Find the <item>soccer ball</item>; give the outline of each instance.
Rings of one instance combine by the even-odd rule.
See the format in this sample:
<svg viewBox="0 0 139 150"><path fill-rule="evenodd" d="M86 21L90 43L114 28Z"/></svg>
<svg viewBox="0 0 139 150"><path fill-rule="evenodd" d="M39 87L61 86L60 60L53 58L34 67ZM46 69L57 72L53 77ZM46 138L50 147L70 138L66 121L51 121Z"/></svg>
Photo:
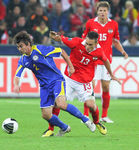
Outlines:
<svg viewBox="0 0 139 150"><path fill-rule="evenodd" d="M4 120L2 124L2 129L9 134L12 134L18 130L18 124L16 120L11 118L8 118Z"/></svg>

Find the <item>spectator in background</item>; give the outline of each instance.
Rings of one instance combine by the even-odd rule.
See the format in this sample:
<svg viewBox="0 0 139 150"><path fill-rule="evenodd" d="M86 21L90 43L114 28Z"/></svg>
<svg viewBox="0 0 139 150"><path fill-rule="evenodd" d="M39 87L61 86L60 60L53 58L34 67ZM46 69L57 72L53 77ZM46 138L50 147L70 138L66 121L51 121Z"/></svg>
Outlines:
<svg viewBox="0 0 139 150"><path fill-rule="evenodd" d="M49 14L53 11L54 7L55 3L56 5L57 0L40 0L41 5L47 12Z"/></svg>
<svg viewBox="0 0 139 150"><path fill-rule="evenodd" d="M69 14L68 12L62 12L62 6L60 2L58 2L55 4L55 8L53 12L51 13L50 17L51 21L50 19L51 30L58 32L60 32L62 34L66 34L70 31L70 27Z"/></svg>
<svg viewBox="0 0 139 150"><path fill-rule="evenodd" d="M49 33L49 29L47 25L46 25L44 21L41 21L39 26L37 26L36 30L39 34L40 32L41 37L42 35L42 40L41 44L46 44L44 45L49 44L50 44Z"/></svg>
<svg viewBox="0 0 139 150"><path fill-rule="evenodd" d="M89 18L85 13L84 6L82 5L77 5L77 8L75 13L73 14L71 14L70 18L71 28L72 36L77 36L77 31L81 29L82 28L85 21L89 19Z"/></svg>
<svg viewBox="0 0 139 150"><path fill-rule="evenodd" d="M25 8L25 14L27 17L33 15L31 14L35 13L35 9L38 4L40 4L38 0L30 0L26 3Z"/></svg>
<svg viewBox="0 0 139 150"><path fill-rule="evenodd" d="M60 0L61 2L62 8L62 12L67 12L65 11L72 12L72 0Z"/></svg>
<svg viewBox="0 0 139 150"><path fill-rule="evenodd" d="M24 14L24 10L25 6L24 2L23 2L20 0L10 0L7 6L7 13L8 17L10 15L12 15L13 11L16 6L20 8L21 13Z"/></svg>
<svg viewBox="0 0 139 150"><path fill-rule="evenodd" d="M5 19L7 24L8 33L11 37L11 30L14 28L16 28L16 24L19 16L21 15L21 11L19 6L15 6L13 9L12 13L10 14L12 15L7 15Z"/></svg>
<svg viewBox="0 0 139 150"><path fill-rule="evenodd" d="M35 13L34 13L28 18L27 23L28 32L31 33L32 31L33 29L33 31L36 30L37 26L39 26L39 23L42 21L44 21L49 28L48 18L44 12L43 7L41 5L37 5L35 9Z"/></svg>
<svg viewBox="0 0 139 150"><path fill-rule="evenodd" d="M96 11L95 8L96 10L96 5L99 0L82 0L82 3L85 8L85 11L87 15L91 18L96 16L96 13L95 15Z"/></svg>
<svg viewBox="0 0 139 150"><path fill-rule="evenodd" d="M134 7L134 5L132 1L128 0L129 1L126 1L125 5L125 9L123 14L122 17L125 21L128 27L130 34L133 30L133 26L134 22L137 18L138 11L137 13L137 11Z"/></svg>
<svg viewBox="0 0 139 150"><path fill-rule="evenodd" d="M26 30L26 19L24 15L22 15L18 17L16 25L16 28L13 28L11 31L11 37L13 38L17 33L21 31Z"/></svg>
<svg viewBox="0 0 139 150"><path fill-rule="evenodd" d="M111 8L110 11L111 15L111 19L112 19L119 23L121 21L122 11L122 7L120 5L120 0L112 0Z"/></svg>
<svg viewBox="0 0 139 150"><path fill-rule="evenodd" d="M0 0L0 20L3 20L5 18L6 14L6 8L2 1L3 0Z"/></svg>
<svg viewBox="0 0 139 150"><path fill-rule="evenodd" d="M128 39L123 42L122 45L125 46L139 46L139 40L137 34L133 33L132 32Z"/></svg>
<svg viewBox="0 0 139 150"><path fill-rule="evenodd" d="M138 15L136 20L134 21L133 28L133 32L137 33L139 36L139 12L138 10Z"/></svg>
<svg viewBox="0 0 139 150"><path fill-rule="evenodd" d="M8 37L9 39L8 34L6 27L6 22L2 21L0 21L0 44L8 44Z"/></svg>

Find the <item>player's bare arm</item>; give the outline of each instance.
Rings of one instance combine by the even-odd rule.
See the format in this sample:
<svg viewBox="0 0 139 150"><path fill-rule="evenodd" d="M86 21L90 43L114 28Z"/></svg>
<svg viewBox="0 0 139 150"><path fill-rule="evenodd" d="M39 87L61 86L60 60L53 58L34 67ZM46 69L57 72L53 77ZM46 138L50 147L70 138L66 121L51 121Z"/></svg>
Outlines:
<svg viewBox="0 0 139 150"><path fill-rule="evenodd" d="M120 84L121 84L120 80L116 77L113 75L110 64L109 60L108 59L105 61L103 61L104 64L111 77L111 80L115 80L116 81Z"/></svg>
<svg viewBox="0 0 139 150"><path fill-rule="evenodd" d="M49 36L51 38L56 41L60 42L61 41L61 37L62 36L58 35L58 33L54 31L50 31Z"/></svg>
<svg viewBox="0 0 139 150"><path fill-rule="evenodd" d="M129 58L128 57L128 55L123 48L123 47L120 42L119 40L113 40L113 44L117 50L121 52L125 59Z"/></svg>
<svg viewBox="0 0 139 150"><path fill-rule="evenodd" d="M15 76L14 81L14 91L15 93L19 93L20 91L20 85L19 87L20 78Z"/></svg>
<svg viewBox="0 0 139 150"><path fill-rule="evenodd" d="M68 65L69 69L69 76L71 76L75 71L74 67L70 59L69 58L69 57L65 51L63 50L62 49L62 54L61 55Z"/></svg>

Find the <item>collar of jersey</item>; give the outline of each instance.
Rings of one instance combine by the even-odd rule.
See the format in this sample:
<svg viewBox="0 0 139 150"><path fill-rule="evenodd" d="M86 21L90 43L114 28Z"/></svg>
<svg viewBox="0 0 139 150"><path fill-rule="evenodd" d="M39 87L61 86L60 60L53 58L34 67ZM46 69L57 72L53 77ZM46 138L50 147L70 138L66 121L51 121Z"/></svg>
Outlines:
<svg viewBox="0 0 139 150"><path fill-rule="evenodd" d="M109 18L108 17L108 22L104 23L106 24L102 24L98 21L98 17L97 17L93 20L96 22L97 22L103 26L104 26L110 21L112 20Z"/></svg>
<svg viewBox="0 0 139 150"><path fill-rule="evenodd" d="M31 47L31 51L30 55L22 54L25 56L30 56L31 55L33 50L35 50L39 52L41 54L40 50L37 48L37 45L34 45Z"/></svg>

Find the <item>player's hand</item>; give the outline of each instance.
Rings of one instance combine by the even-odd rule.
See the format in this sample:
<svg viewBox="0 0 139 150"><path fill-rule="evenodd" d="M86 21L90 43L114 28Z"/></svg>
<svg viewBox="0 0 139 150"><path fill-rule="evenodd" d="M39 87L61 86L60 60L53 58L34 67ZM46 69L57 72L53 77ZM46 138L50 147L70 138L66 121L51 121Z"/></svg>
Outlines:
<svg viewBox="0 0 139 150"><path fill-rule="evenodd" d="M75 71L74 67L72 66L70 67L69 68L69 76L71 76Z"/></svg>
<svg viewBox="0 0 139 150"><path fill-rule="evenodd" d="M51 38L54 40L59 42L60 40L61 42L61 37L62 36L58 35L58 33L54 31L50 31L49 36Z"/></svg>
<svg viewBox="0 0 139 150"><path fill-rule="evenodd" d="M112 75L111 78L111 80L115 80L116 81L121 85L121 81L116 77Z"/></svg>
<svg viewBox="0 0 139 150"><path fill-rule="evenodd" d="M128 54L125 52L123 52L123 55L126 60L128 58Z"/></svg>
<svg viewBox="0 0 139 150"><path fill-rule="evenodd" d="M15 93L19 93L20 91L20 87L18 86L14 86L14 91Z"/></svg>

